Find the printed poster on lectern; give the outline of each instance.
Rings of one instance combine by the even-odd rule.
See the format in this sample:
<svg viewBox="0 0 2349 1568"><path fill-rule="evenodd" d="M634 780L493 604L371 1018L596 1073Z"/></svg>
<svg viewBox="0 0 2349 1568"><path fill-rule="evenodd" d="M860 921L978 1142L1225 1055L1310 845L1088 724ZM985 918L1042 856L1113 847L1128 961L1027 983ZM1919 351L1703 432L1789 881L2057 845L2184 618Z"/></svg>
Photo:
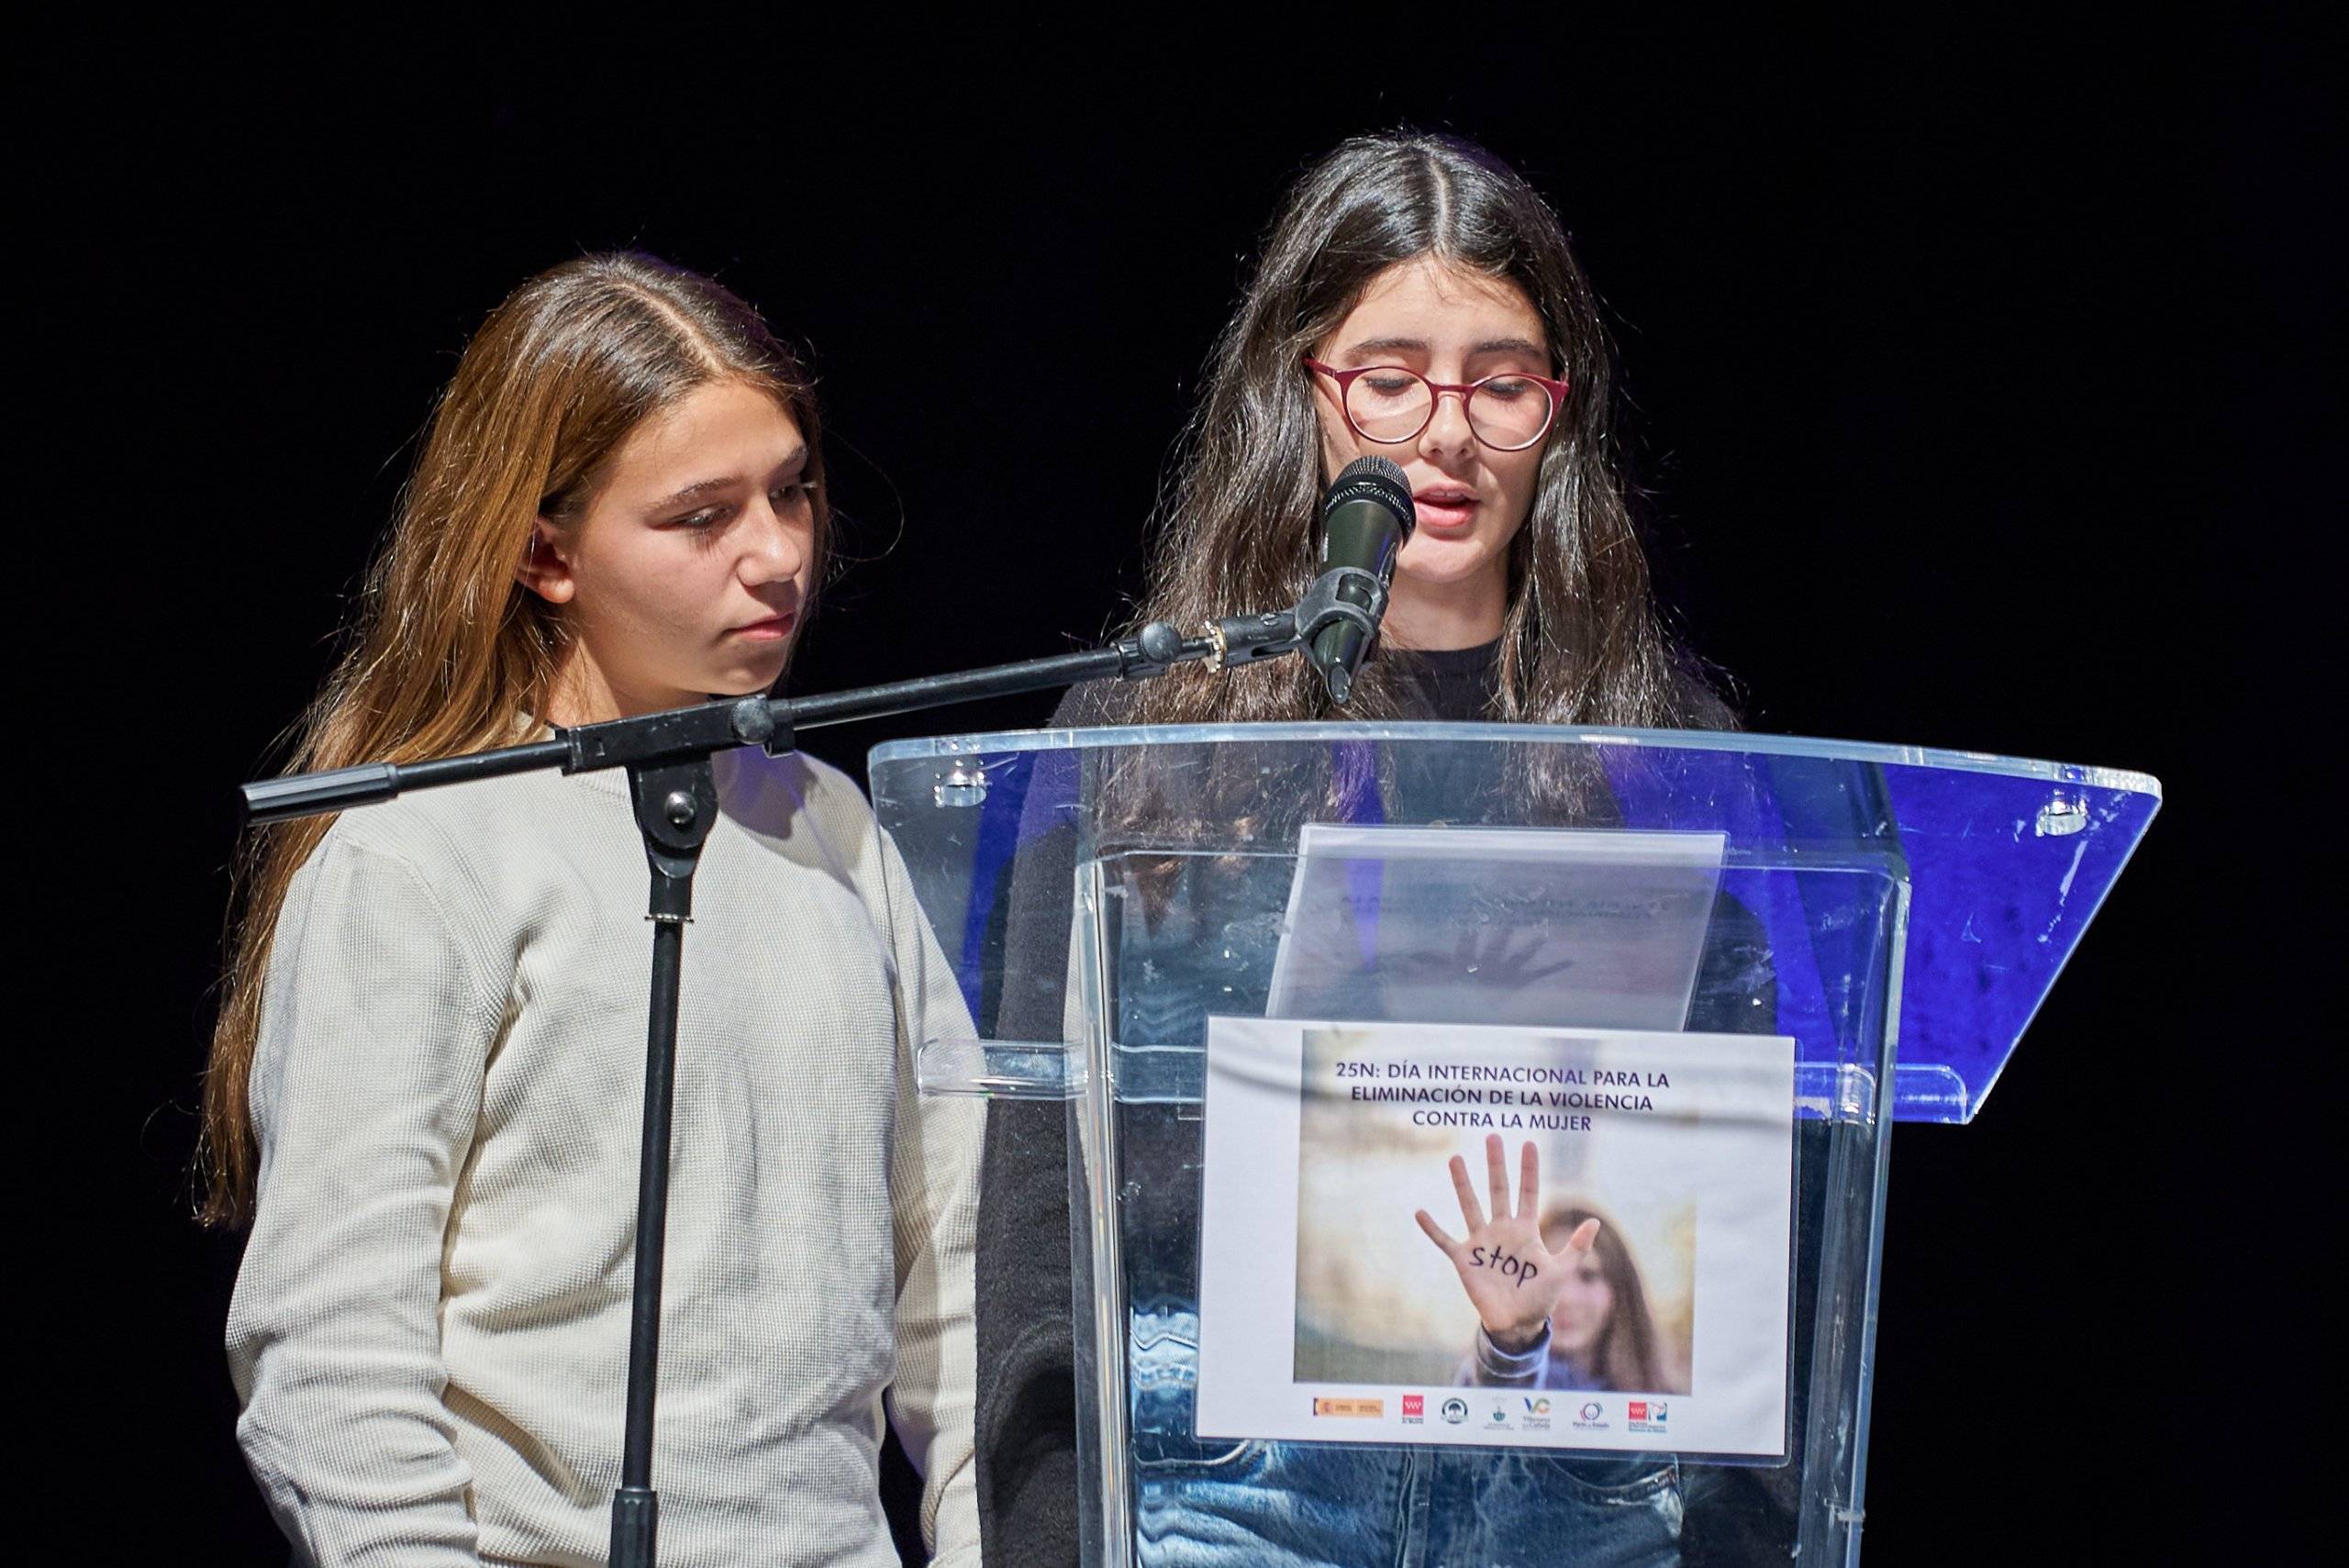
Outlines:
<svg viewBox="0 0 2349 1568"><path fill-rule="evenodd" d="M1197 1429L1199 1438L1443 1443L1779 1457L1786 1452L1794 1042L1787 1037L1219 1018L1210 1021L1206 1102Z"/></svg>

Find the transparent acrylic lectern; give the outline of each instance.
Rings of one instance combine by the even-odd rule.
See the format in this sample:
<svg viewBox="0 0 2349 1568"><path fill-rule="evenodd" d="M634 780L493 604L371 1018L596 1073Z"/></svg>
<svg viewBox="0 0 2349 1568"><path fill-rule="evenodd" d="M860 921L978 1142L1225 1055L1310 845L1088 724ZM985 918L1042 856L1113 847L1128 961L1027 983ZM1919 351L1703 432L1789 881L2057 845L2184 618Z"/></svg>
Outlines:
<svg viewBox="0 0 2349 1568"><path fill-rule="evenodd" d="M1079 1430L1080 1524L1087 1564L1399 1561L1398 1536L1420 1532L1418 1561L1617 1562L1671 1558L1848 1563L1858 1552L1887 1136L1894 1120L1970 1121L2159 806L2159 785L2145 775L1964 753L1760 736L1473 725L1276 726L1022 732L891 743L871 755L874 807L905 859L919 905L891 918L925 921L960 977L975 1034L920 1044L922 1091L1064 1103ZM1620 1028L1607 968L1637 964L1574 936L1591 913L1672 907L1703 937L1675 977L1645 989L1677 1016L1663 1028L1790 1042L1783 1438L1775 1453L1673 1452L1658 1435L1636 1451L1492 1446L1394 1424L1400 1400L1330 1443L1198 1431L1201 1234L1211 1020L1289 1016L1425 1024ZM1682 880L1635 891L1648 848L1696 846L1699 893ZM1458 836L1406 833L1411 862L1362 851L1413 827ZM1353 937L1308 952L1306 918ZM1332 848L1301 878L1299 846L1319 832ZM1382 1325L1342 1322L1324 1335L1375 1340ZM1451 1363L1417 1372L1442 1406Z"/></svg>

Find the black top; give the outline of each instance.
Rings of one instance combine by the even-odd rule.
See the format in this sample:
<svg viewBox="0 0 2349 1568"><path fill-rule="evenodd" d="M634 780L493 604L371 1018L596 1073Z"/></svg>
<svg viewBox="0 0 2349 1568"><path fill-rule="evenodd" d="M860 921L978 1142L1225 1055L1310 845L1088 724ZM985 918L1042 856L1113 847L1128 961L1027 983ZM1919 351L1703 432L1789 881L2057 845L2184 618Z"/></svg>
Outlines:
<svg viewBox="0 0 2349 1568"><path fill-rule="evenodd" d="M1407 700L1407 718L1453 722L1473 721L1486 717L1497 689L1498 641L1464 649L1439 651L1385 650L1381 656L1402 674L1416 700Z"/></svg>

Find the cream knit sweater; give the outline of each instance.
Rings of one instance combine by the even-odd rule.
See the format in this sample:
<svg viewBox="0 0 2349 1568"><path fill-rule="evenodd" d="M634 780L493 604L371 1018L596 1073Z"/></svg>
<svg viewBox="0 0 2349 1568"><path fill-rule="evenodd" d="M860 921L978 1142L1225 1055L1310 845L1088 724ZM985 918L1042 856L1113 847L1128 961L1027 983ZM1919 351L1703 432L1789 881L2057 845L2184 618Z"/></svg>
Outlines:
<svg viewBox="0 0 2349 1568"><path fill-rule="evenodd" d="M258 1208L228 1325L242 1449L300 1559L323 1564L602 1564L620 1454L650 966L646 864L618 772L574 778L540 774L440 789L343 815L294 882L275 935L250 1094L262 1151ZM980 1119L974 1104L917 1099L908 1053L923 1038L971 1033L954 979L915 908L905 872L852 784L818 762L738 752L717 760L722 812L703 855L685 949L655 1463L663 1568L722 1564L896 1564L875 1489L883 1402L927 1479L922 1517L941 1563L975 1566L971 1241Z"/></svg>

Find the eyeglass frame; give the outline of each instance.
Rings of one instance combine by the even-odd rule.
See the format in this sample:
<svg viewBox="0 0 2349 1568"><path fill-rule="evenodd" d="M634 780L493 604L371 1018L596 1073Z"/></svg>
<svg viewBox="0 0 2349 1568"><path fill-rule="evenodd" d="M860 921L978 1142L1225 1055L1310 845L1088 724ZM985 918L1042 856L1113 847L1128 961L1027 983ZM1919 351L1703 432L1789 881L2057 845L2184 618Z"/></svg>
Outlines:
<svg viewBox="0 0 2349 1568"><path fill-rule="evenodd" d="M1453 392L1461 395L1464 417L1475 440L1493 450L1509 452L1530 450L1541 445L1553 430L1570 388L1570 383L1519 371L1498 372L1474 384L1440 384L1402 365L1378 364L1341 371L1308 355L1300 358L1308 371L1326 375L1337 384L1341 414L1356 439L1377 445L1403 445L1418 439L1431 424L1442 395ZM1356 424L1348 402L1352 382L1375 369L1398 372L1418 380L1431 390L1431 401L1424 422L1407 436L1392 439L1371 438ZM1542 428L1521 445L1508 448L1486 439L1477 430L1468 410L1475 393L1490 382L1502 379L1528 380L1543 387L1550 397L1550 412Z"/></svg>

